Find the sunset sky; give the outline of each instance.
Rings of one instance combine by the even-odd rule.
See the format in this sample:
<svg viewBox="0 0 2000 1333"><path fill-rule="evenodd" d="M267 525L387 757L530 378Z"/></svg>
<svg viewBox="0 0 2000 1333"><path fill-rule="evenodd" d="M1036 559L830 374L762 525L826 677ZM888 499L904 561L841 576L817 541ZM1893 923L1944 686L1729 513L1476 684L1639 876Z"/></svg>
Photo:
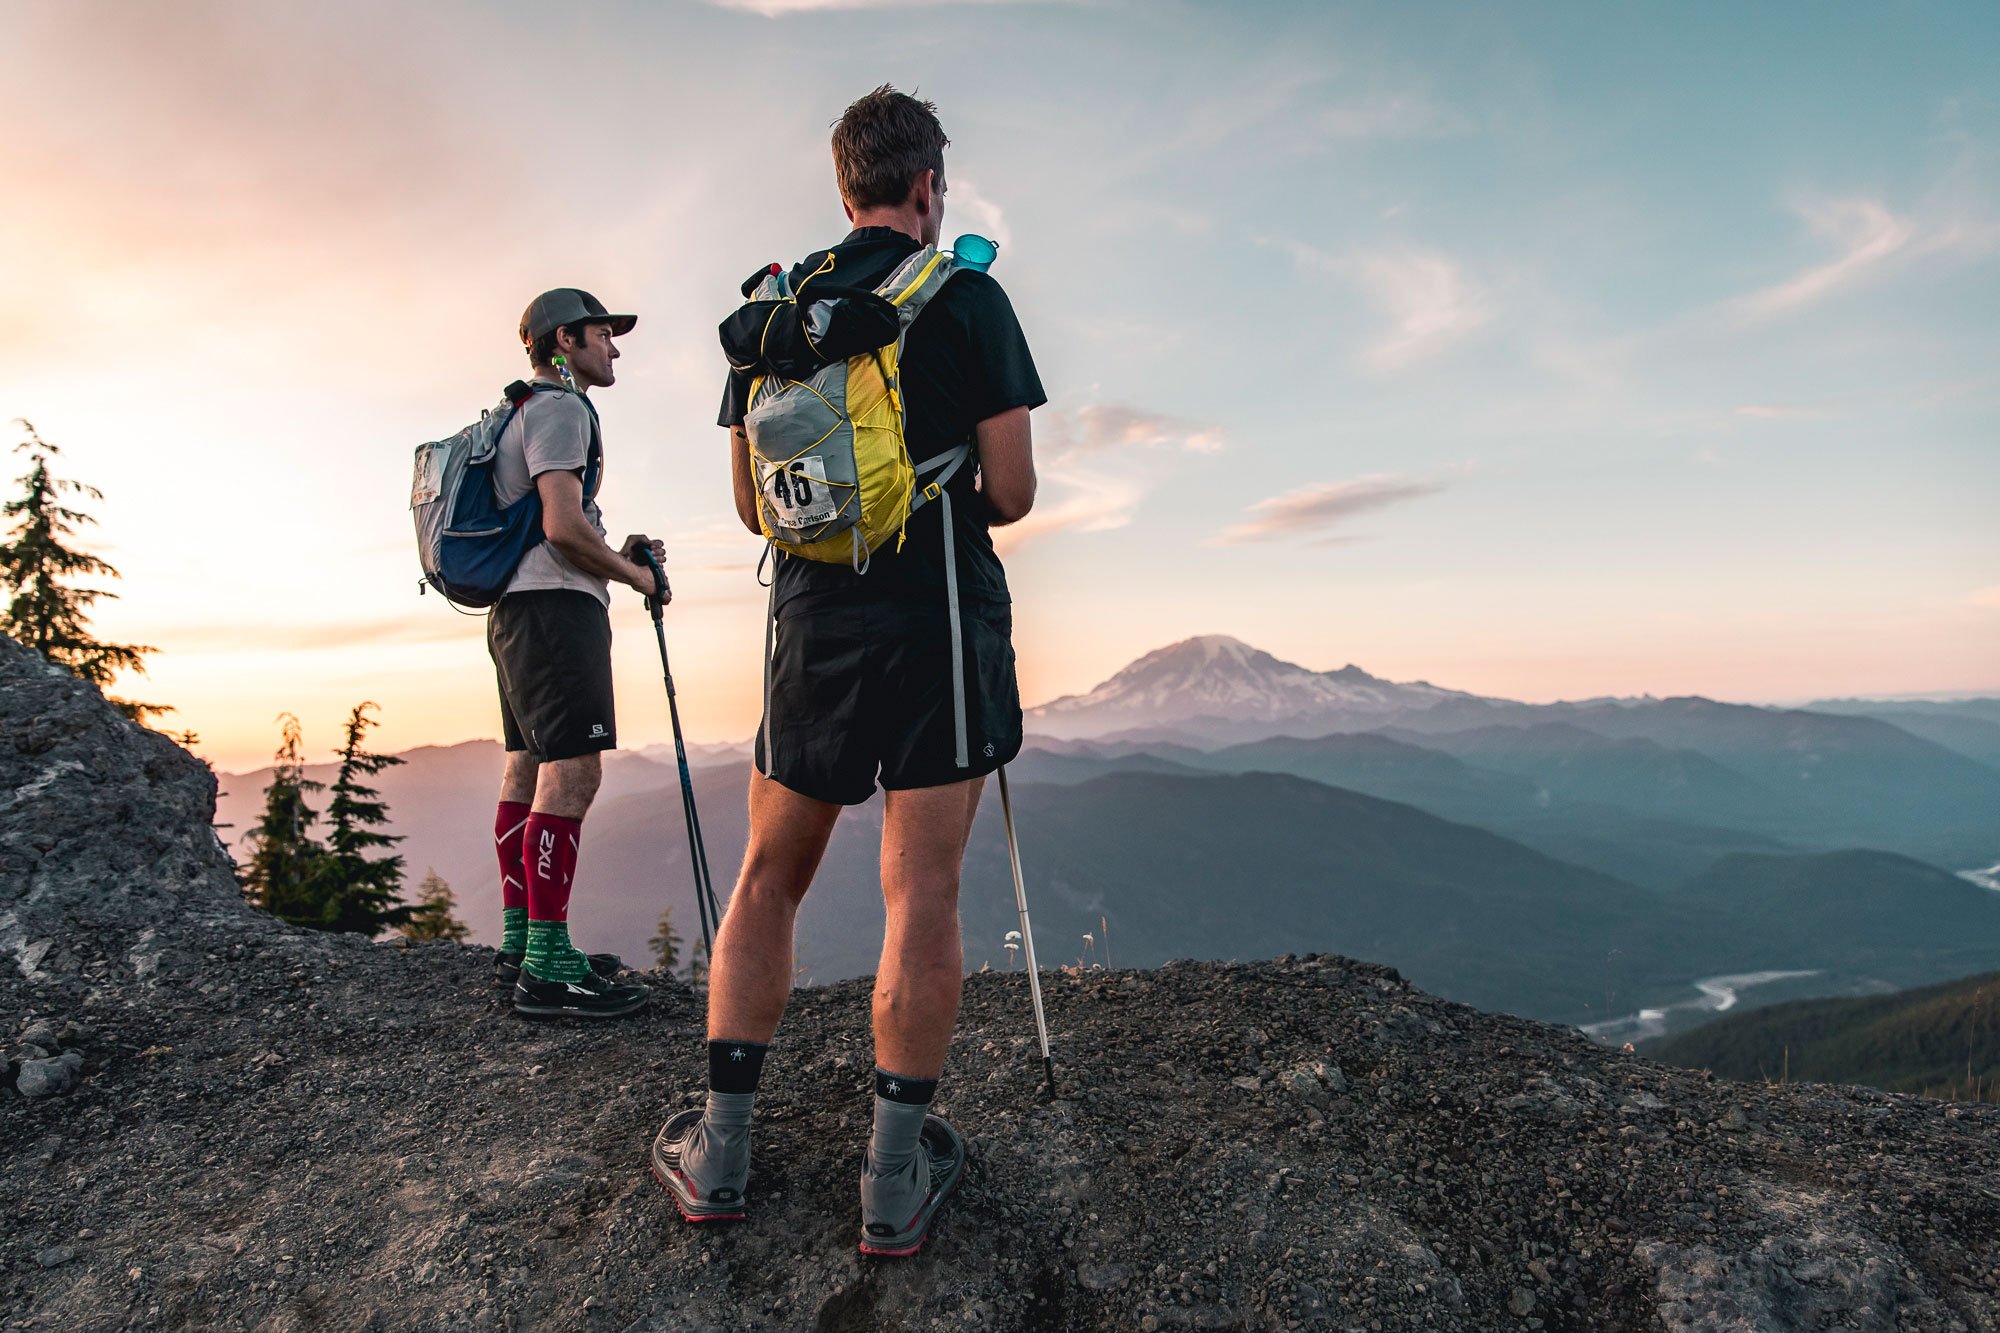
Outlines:
<svg viewBox="0 0 2000 1333"><path fill-rule="evenodd" d="M1035 418L1043 491L1035 514L1005 538L1026 701L1087 689L1142 652L1196 633L1230 633L1291 660L1534 700L1643 692L1767 700L2000 688L2000 10L1988 3L1845 6L1056 3L124 4L0 0L0 422L27 417L105 497L93 542L126 576L97 628L161 649L130 695L171 704L221 768L265 762L281 709L299 712L317 756L352 702L379 701L389 748L498 735L481 622L420 597L406 501L412 448L461 427L526 368L513 329L536 291L575 284L640 317L602 409L610 527L664 537L678 595L668 626L690 735L739 740L756 726L762 596L730 505L715 329L749 270L842 235L827 128L851 98L885 80L936 100L951 139L946 230L990 235L1052 400ZM621 735L633 746L668 736L655 649L636 595L616 595Z"/></svg>

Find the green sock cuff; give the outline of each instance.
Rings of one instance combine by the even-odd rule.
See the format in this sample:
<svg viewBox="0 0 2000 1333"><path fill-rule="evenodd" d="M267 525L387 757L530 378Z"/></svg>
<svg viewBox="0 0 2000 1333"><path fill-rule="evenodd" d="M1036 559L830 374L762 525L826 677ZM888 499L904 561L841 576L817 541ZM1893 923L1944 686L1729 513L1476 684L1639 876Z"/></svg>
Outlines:
<svg viewBox="0 0 2000 1333"><path fill-rule="evenodd" d="M526 907L503 908L501 941L499 947L500 952L520 953L526 950L528 916Z"/></svg>
<svg viewBox="0 0 2000 1333"><path fill-rule="evenodd" d="M583 980L591 971L588 957L571 944L566 922L543 922L531 920L527 923L524 970L540 981L573 982Z"/></svg>

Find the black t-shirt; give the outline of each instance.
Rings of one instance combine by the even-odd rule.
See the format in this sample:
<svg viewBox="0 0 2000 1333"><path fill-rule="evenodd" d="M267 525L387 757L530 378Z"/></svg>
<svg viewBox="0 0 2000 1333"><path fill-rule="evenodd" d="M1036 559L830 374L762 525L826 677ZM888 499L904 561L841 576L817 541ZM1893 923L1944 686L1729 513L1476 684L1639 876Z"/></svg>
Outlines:
<svg viewBox="0 0 2000 1333"><path fill-rule="evenodd" d="M1047 401L1021 328L1003 288L986 273L960 268L939 289L909 328L900 362L909 454L918 463L969 442L975 452L946 485L952 504L961 605L973 610L1010 602L1003 568L991 542L986 504L975 488L977 423L1014 407L1038 407ZM806 593L885 598L935 597L942 606L944 585L942 505L934 500L911 516L900 554L893 539L874 552L864 575L847 566L786 557L778 562L776 595L778 603ZM920 246L916 240L890 227L858 228L834 248L843 280L852 285L877 286ZM717 424L734 427L744 422L752 374L730 372ZM822 256L817 253L791 271L794 287L813 272Z"/></svg>

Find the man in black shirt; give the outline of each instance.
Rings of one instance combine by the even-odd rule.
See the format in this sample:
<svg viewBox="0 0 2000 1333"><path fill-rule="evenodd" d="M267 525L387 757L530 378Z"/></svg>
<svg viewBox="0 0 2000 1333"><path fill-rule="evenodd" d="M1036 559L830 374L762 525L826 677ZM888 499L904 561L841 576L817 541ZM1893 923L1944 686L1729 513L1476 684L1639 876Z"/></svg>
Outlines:
<svg viewBox="0 0 2000 1333"><path fill-rule="evenodd" d="M964 1143L942 1119L928 1114L956 1019L963 973L957 906L960 866L985 777L1018 754L1023 724L1014 670L1009 589L987 529L1025 517L1036 494L1028 412L1046 401L1021 329L1003 289L982 271L958 269L910 325L900 360L909 457L925 460L970 443L973 462L947 480L954 522L945 525L943 504L928 504L911 516L903 543L878 548L864 568L789 558L778 561L771 688L751 783L749 848L717 942L710 978L708 1104L670 1118L654 1146L654 1168L690 1222L743 1217L752 1095L791 985L793 923L841 810L884 789L882 881L888 920L873 1004L876 1057L874 1123L861 1181L863 1253L914 1254L963 1166ZM921 246L938 244L945 198L944 135L931 105L882 86L848 108L832 135L836 175L852 232L792 271L794 285L829 261L847 286L876 286ZM746 528L762 534L744 420L751 376L737 371L726 388L719 423L730 430L736 508ZM945 561L956 562L965 720L957 718Z"/></svg>

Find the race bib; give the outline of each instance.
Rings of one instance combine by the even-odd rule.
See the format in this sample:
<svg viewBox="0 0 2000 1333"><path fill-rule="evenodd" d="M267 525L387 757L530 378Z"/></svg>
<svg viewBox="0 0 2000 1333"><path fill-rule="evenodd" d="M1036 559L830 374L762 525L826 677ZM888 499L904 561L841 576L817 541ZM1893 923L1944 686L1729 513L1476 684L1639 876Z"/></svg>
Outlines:
<svg viewBox="0 0 2000 1333"><path fill-rule="evenodd" d="M422 447L416 454L410 505L414 509L435 501L440 495L444 456L448 448L446 443L435 443Z"/></svg>
<svg viewBox="0 0 2000 1333"><path fill-rule="evenodd" d="M824 459L815 455L807 455L780 467L758 460L760 489L777 526L796 530L807 529L827 523L835 517L839 505L827 483Z"/></svg>

